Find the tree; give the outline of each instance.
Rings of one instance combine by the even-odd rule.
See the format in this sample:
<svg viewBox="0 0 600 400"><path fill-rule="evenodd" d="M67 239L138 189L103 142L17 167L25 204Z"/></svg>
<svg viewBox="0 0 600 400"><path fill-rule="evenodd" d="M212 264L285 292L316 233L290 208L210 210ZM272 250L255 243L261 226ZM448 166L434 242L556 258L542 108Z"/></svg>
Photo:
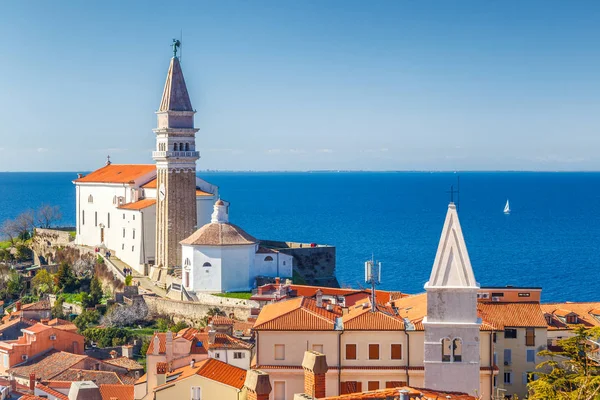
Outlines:
<svg viewBox="0 0 600 400"><path fill-rule="evenodd" d="M148 308L146 304L143 300L138 300L129 306L122 306L116 305L109 309L103 318L102 323L109 327L119 327L130 326L142 321L148 316Z"/></svg>
<svg viewBox="0 0 600 400"><path fill-rule="evenodd" d="M91 302L93 303L93 307L94 306L101 303L100 302L103 296L103 292L101 283L100 282L97 277L95 277L91 280L90 288L90 292Z"/></svg>
<svg viewBox="0 0 600 400"><path fill-rule="evenodd" d="M6 237L10 241L11 246L15 246L15 242L18 237L20 232L19 227L15 221L16 220L6 219L0 227L0 233Z"/></svg>
<svg viewBox="0 0 600 400"><path fill-rule="evenodd" d="M32 280L32 287L35 292L40 296L44 294L53 292L54 285L54 281L50 273L45 269L40 269L37 273Z"/></svg>
<svg viewBox="0 0 600 400"><path fill-rule="evenodd" d="M33 210L27 210L16 217L14 221L16 226L18 229L19 233L18 235L21 240L26 240L30 238L31 234L30 234L35 227L35 214Z"/></svg>
<svg viewBox="0 0 600 400"><path fill-rule="evenodd" d="M53 306L51 311L54 318L64 319L65 317L64 311L63 308L64 300L62 297L58 296Z"/></svg>
<svg viewBox="0 0 600 400"><path fill-rule="evenodd" d="M540 352L538 356L547 357L547 360L539 364L535 373L537 379L530 382L528 386L529 390L529 399L535 400L550 399L564 400L585 399L591 400L600 398L600 365L596 362L589 359L588 351L592 345L589 339L597 339L600 335L600 327L587 329L581 326L574 330L575 336L561 340L557 343L561 350L557 351L544 350Z"/></svg>
<svg viewBox="0 0 600 400"><path fill-rule="evenodd" d="M90 311L85 309L81 314L74 319L73 322L77 327L80 332L84 331L91 325L97 324L100 320L100 315L97 310Z"/></svg>
<svg viewBox="0 0 600 400"><path fill-rule="evenodd" d="M81 279L87 279L92 277L94 271L95 263L95 259L90 256L84 256L74 261L72 269L75 276Z"/></svg>
<svg viewBox="0 0 600 400"><path fill-rule="evenodd" d="M17 260L21 261L28 260L32 258L33 254L32 250L26 245L22 243L20 243L16 245L16 251L17 249L16 256Z"/></svg>
<svg viewBox="0 0 600 400"><path fill-rule="evenodd" d="M64 262L60 264L60 265L58 270L56 274L56 286L61 290L68 293L75 289L77 284L77 280L72 270L71 266L68 263Z"/></svg>
<svg viewBox="0 0 600 400"><path fill-rule="evenodd" d="M9 295L16 296L20 295L24 287L23 280L21 274L14 270L10 272L7 283L7 290Z"/></svg>
<svg viewBox="0 0 600 400"><path fill-rule="evenodd" d="M46 228L50 228L52 224L57 222L62 219L62 214L58 206L52 206L45 204L38 209L37 214L38 221L41 227Z"/></svg>

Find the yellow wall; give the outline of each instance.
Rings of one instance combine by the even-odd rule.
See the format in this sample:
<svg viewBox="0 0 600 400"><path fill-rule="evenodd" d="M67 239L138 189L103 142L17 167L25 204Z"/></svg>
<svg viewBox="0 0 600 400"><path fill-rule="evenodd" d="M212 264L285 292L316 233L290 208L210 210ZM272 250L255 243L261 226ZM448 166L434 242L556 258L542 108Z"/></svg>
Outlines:
<svg viewBox="0 0 600 400"><path fill-rule="evenodd" d="M323 352L326 356L328 365L337 365L338 340L339 332L331 331L316 331L312 332L300 331L279 331L275 332L263 331L258 332L257 356L257 365L294 365L298 366L302 364L305 350L312 350L312 345L315 344L323 345ZM285 344L285 360L275 360L275 352L274 348L275 344Z"/></svg>
<svg viewBox="0 0 600 400"><path fill-rule="evenodd" d="M238 391L240 390L206 378L198 375L192 375L191 377L183 379L165 388L155 392L154 400L168 400L187 399L191 398L191 390L192 386L200 386L202 391L202 399L237 400L246 400L246 390Z"/></svg>
<svg viewBox="0 0 600 400"><path fill-rule="evenodd" d="M345 331L341 337L342 341L341 353L342 363L343 366L401 366L406 365L406 355L407 351L406 344L406 336L403 331ZM391 360L391 344L402 344L402 360ZM346 344L356 344L356 360L346 360ZM379 360L373 360L369 359L369 344L379 344Z"/></svg>

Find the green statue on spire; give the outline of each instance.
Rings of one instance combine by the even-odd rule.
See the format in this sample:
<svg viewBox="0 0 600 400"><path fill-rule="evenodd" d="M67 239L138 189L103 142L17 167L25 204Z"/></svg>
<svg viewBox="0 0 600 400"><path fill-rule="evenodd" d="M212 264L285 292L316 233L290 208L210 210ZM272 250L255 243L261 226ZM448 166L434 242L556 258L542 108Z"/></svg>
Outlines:
<svg viewBox="0 0 600 400"><path fill-rule="evenodd" d="M179 40L175 39L173 39L172 48L173 46L173 58L177 58L177 53L178 49L181 45L181 43Z"/></svg>

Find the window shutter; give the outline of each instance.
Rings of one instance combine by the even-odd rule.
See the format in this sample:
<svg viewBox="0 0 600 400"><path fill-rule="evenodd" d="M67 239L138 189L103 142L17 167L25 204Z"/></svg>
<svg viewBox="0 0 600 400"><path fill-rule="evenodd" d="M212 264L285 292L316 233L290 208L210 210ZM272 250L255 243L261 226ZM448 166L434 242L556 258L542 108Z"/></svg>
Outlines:
<svg viewBox="0 0 600 400"><path fill-rule="evenodd" d="M346 347L346 359L349 360L356 360L356 344L347 344Z"/></svg>
<svg viewBox="0 0 600 400"><path fill-rule="evenodd" d="M379 381L368 381L368 390L370 391L374 390L378 390L379 388Z"/></svg>
<svg viewBox="0 0 600 400"><path fill-rule="evenodd" d="M375 360L379 359L379 345L377 344L369 344L369 359L371 360Z"/></svg>
<svg viewBox="0 0 600 400"><path fill-rule="evenodd" d="M398 360L402 359L402 345L400 344L392 344L391 347L391 358L394 360Z"/></svg>

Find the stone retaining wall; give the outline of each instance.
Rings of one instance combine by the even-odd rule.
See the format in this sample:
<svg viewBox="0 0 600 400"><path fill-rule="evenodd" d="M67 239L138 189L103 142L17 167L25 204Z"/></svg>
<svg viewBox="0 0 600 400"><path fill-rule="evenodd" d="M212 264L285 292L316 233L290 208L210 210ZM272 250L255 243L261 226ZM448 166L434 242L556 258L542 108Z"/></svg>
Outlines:
<svg viewBox="0 0 600 400"><path fill-rule="evenodd" d="M258 302L240 299L223 298L206 294L197 295L199 302L180 301L152 296L143 296L146 303L151 314L156 315L169 315L177 322L182 320L193 325L198 325L203 323L203 319L211 308L218 308L227 315L233 314L236 319L245 320L250 317L252 308L259 307Z"/></svg>

